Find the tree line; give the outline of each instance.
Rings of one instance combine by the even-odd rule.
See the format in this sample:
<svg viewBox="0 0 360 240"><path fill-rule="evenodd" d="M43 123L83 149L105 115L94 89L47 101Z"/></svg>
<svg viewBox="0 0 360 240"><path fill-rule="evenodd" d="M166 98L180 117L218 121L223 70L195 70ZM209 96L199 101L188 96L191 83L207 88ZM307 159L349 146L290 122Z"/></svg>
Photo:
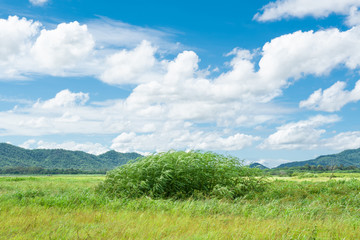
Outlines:
<svg viewBox="0 0 360 240"><path fill-rule="evenodd" d="M43 175L60 174L104 174L108 171L106 169L100 170L83 170L71 168L65 169L53 168L55 169L48 169L40 167L29 167L15 166L17 167L12 167L0 168L0 174L39 174Z"/></svg>

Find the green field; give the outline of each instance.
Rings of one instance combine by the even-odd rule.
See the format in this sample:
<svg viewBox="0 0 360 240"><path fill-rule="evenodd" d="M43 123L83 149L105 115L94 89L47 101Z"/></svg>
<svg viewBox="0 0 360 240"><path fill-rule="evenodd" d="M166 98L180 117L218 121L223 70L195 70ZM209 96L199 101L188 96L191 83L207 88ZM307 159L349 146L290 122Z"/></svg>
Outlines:
<svg viewBox="0 0 360 240"><path fill-rule="evenodd" d="M96 186L103 180L104 176L85 175L81 176L0 176L0 239L360 239L360 186L359 175L344 174L330 181L328 175L312 176L312 178L297 177L289 178L271 178L265 192L249 194L242 199L232 200L205 199L199 200L156 200L148 198L132 199L111 199L95 192Z"/></svg>

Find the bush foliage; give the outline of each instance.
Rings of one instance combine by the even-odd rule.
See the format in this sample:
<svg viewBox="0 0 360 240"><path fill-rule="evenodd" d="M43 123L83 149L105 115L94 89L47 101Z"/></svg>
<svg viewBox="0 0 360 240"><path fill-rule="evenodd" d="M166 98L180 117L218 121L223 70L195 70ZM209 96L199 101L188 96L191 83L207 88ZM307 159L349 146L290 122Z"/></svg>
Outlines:
<svg viewBox="0 0 360 240"><path fill-rule="evenodd" d="M182 199L191 197L198 198L205 198L210 197L234 199L245 195L250 192L264 190L265 182L262 177L257 177L261 171L258 169L252 169L243 166L241 161L237 158L222 155L210 152L204 152L193 151L189 152L179 151L171 151L164 153L154 154L122 166L109 172L104 182L98 188L99 192L103 192L112 197L121 197L136 198L146 196L154 198L169 198Z"/></svg>

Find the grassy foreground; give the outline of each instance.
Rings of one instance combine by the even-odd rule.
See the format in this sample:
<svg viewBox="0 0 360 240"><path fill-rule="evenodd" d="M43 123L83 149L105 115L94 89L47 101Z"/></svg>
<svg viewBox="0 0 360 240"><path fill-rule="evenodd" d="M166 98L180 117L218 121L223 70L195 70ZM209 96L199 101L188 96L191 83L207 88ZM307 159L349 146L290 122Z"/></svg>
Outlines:
<svg viewBox="0 0 360 240"><path fill-rule="evenodd" d="M0 177L0 239L360 239L360 181L347 175L342 178L328 181L324 178L296 181L298 178L271 181L266 192L247 195L241 199L230 201L212 199L179 201L171 200L156 200L148 198L132 199L112 199L95 193L95 187L104 180L104 176L92 176L45 176L23 177Z"/></svg>

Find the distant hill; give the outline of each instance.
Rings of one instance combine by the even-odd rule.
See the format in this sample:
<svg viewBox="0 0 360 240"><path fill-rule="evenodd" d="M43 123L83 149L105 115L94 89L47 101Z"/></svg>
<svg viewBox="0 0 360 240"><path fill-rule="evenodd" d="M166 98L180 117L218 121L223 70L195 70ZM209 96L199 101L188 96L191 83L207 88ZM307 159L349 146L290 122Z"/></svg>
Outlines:
<svg viewBox="0 0 360 240"><path fill-rule="evenodd" d="M76 169L85 171L104 170L109 170L115 168L141 156L140 154L134 153L120 153L113 150L97 156L80 151L72 151L60 149L38 149L30 150L4 143L0 143L0 168L19 167L38 167L46 169Z"/></svg>
<svg viewBox="0 0 360 240"><path fill-rule="evenodd" d="M249 165L250 168L254 168L265 169L269 169L269 168L259 163L253 163Z"/></svg>
<svg viewBox="0 0 360 240"><path fill-rule="evenodd" d="M304 161L293 162L282 164L275 168L293 167L296 167L303 166L307 164L311 166L319 166L317 165L326 166L342 166L346 167L353 166L360 168L360 148L358 149L350 150L346 150L340 153L336 154L326 155L320 156L315 159Z"/></svg>

